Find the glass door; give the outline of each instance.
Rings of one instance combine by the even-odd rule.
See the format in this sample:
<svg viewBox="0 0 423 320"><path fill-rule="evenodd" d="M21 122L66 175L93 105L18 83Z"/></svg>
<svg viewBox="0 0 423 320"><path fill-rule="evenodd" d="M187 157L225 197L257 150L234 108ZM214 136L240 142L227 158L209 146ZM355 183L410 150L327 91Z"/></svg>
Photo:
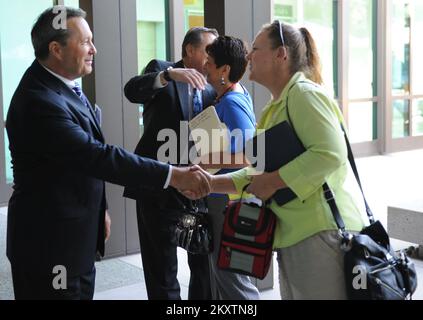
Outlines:
<svg viewBox="0 0 423 320"><path fill-rule="evenodd" d="M337 65L335 62L337 41L336 36L337 32L336 19L337 10L333 0L274 0L274 19L279 19L280 21L300 27L305 27L309 30L316 42L322 63L323 67L322 73L325 87L332 96L337 97L337 85L336 81L337 69Z"/></svg>
<svg viewBox="0 0 423 320"><path fill-rule="evenodd" d="M360 143L376 141L378 138L378 111L379 99L377 89L378 82L377 73L377 59L378 55L377 46L377 6L375 0L350 0L348 3L348 33L347 37L348 41L348 97L347 117L349 132L349 136L351 143Z"/></svg>
<svg viewBox="0 0 423 320"><path fill-rule="evenodd" d="M423 52L423 45L419 38L419 32L421 32L423 25L423 5L421 1L405 0L399 0L392 3L392 74L392 88L391 92L392 96L392 139L398 139L423 136L423 82L421 57Z"/></svg>

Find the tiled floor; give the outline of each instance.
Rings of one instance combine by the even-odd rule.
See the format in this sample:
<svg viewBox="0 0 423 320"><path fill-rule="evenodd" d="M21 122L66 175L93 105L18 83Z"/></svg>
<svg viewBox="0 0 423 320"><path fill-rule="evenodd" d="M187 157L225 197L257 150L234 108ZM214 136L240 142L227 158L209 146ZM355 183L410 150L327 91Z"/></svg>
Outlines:
<svg viewBox="0 0 423 320"><path fill-rule="evenodd" d="M138 283L126 286L111 289L103 291L96 289L94 299L101 300L142 300L147 299L144 280L143 276L141 276ZM189 268L187 262L186 252L182 249L178 249L178 278L181 288L181 298L186 300L188 296L189 272ZM274 288L270 290L266 290L261 293L261 298L267 300L280 300L279 287L276 281ZM135 267L140 268L141 264L141 258L139 254L114 259ZM108 272L107 270L104 275L97 267L97 284L103 276L104 278ZM277 274L276 261L273 262L275 279Z"/></svg>
<svg viewBox="0 0 423 320"><path fill-rule="evenodd" d="M130 285L117 287L115 288L102 291L98 289L98 284L103 276L101 271L97 270L97 287L94 299L99 300L145 300L147 297L143 276L140 277L139 282ZM182 299L186 300L188 295L189 271L188 266L186 263L186 254L181 250L178 255L179 263L179 268L178 277L181 287L181 295ZM274 262L274 288L267 290L261 292L261 299L266 300L279 300L280 298L279 288L277 278L277 265L275 260ZM140 266L141 260L139 255L133 255L116 259L134 266L138 268ZM415 265L418 276L419 284L423 284L423 261L419 260L414 260ZM414 295L414 300L423 300L423 285L419 285ZM395 248L406 248L409 244L401 241L393 240L393 244Z"/></svg>
<svg viewBox="0 0 423 320"><path fill-rule="evenodd" d="M423 150L358 159L357 164L362 180L365 193L377 219L380 219L385 226L387 225L387 206L410 201L423 201L420 184L423 179L423 171L421 167L423 160ZM143 300L147 298L141 264L140 254L106 260L97 264L97 277L95 299L102 300ZM181 250L178 253L178 276L181 286L181 295L183 299L187 299L189 278L189 271L185 251ZM9 277L8 262L1 264L6 260L4 253L5 230L4 225L0 237L0 248L4 251L0 253L0 277ZM280 298L277 276L277 270L276 263L274 263L274 289L262 292L262 299L271 300ZM415 260L420 285L413 298L423 300L423 261ZM0 300L13 298L10 285L10 279L0 279ZM410 244L393 239L393 245L395 249L405 248ZM6 216L6 208L0 208L0 215Z"/></svg>

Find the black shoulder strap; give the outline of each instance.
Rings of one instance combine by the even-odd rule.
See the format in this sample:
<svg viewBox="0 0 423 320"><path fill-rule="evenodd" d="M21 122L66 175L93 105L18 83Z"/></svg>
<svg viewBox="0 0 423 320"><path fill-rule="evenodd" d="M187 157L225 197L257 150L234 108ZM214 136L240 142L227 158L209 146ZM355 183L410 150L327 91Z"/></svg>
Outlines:
<svg viewBox="0 0 423 320"><path fill-rule="evenodd" d="M340 124L342 130L344 134L344 137L348 152L348 159L362 194L366 209L366 212L370 222L372 224L375 220L372 212L365 197L353 155L351 146L348 139L347 134L342 124ZM326 181L322 186L323 188L324 196L330 208L335 221L339 230L342 235L345 235L345 225L335 201L335 197ZM288 119L294 131L296 135L296 132L294 126L289 114L288 103L289 92L296 84L301 83L312 83L307 81L300 81L295 83L289 88L287 97L286 106Z"/></svg>
<svg viewBox="0 0 423 320"><path fill-rule="evenodd" d="M335 201L335 197L333 193L326 182L323 185L324 195L327 202L332 212L332 214L336 223L340 233L345 237L345 225L341 216L338 208ZM341 125L348 150L348 156L349 162L354 173L354 175L361 191L366 209L366 212L369 219L370 224L374 223L375 219L366 199L362 187L357 168L355 162L351 147L346 133L341 123Z"/></svg>
<svg viewBox="0 0 423 320"><path fill-rule="evenodd" d="M349 162L354 173L354 175L358 184L363 197L364 203L366 208L366 212L369 219L370 223L373 223L375 221L374 216L371 210L365 197L364 193L355 161L352 151L352 149L346 132L342 124L341 123L341 127L342 129L344 134L344 138L347 146Z"/></svg>

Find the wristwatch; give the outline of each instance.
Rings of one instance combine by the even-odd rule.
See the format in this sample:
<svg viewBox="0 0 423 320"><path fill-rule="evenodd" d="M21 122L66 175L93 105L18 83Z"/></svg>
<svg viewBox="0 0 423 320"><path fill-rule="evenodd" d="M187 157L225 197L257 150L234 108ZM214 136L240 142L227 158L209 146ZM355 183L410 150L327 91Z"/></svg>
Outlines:
<svg viewBox="0 0 423 320"><path fill-rule="evenodd" d="M173 69L172 67L168 67L165 71L164 69L163 75L164 79L168 82L172 81L172 80L169 74L169 71Z"/></svg>

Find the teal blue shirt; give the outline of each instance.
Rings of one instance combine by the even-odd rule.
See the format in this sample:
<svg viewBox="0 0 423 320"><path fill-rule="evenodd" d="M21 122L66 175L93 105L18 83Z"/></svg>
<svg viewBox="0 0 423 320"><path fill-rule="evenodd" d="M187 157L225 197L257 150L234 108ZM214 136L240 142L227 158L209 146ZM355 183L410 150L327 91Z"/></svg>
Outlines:
<svg viewBox="0 0 423 320"><path fill-rule="evenodd" d="M224 123L231 134L230 141L230 149L228 152L233 153L242 152L246 141L254 137L256 120L253 108L253 104L250 95L244 86L242 86L244 92L238 92L234 91L226 93L216 105L215 108L221 122ZM216 173L218 175L235 171L238 169L223 169ZM212 197L222 197L222 194L211 194Z"/></svg>

